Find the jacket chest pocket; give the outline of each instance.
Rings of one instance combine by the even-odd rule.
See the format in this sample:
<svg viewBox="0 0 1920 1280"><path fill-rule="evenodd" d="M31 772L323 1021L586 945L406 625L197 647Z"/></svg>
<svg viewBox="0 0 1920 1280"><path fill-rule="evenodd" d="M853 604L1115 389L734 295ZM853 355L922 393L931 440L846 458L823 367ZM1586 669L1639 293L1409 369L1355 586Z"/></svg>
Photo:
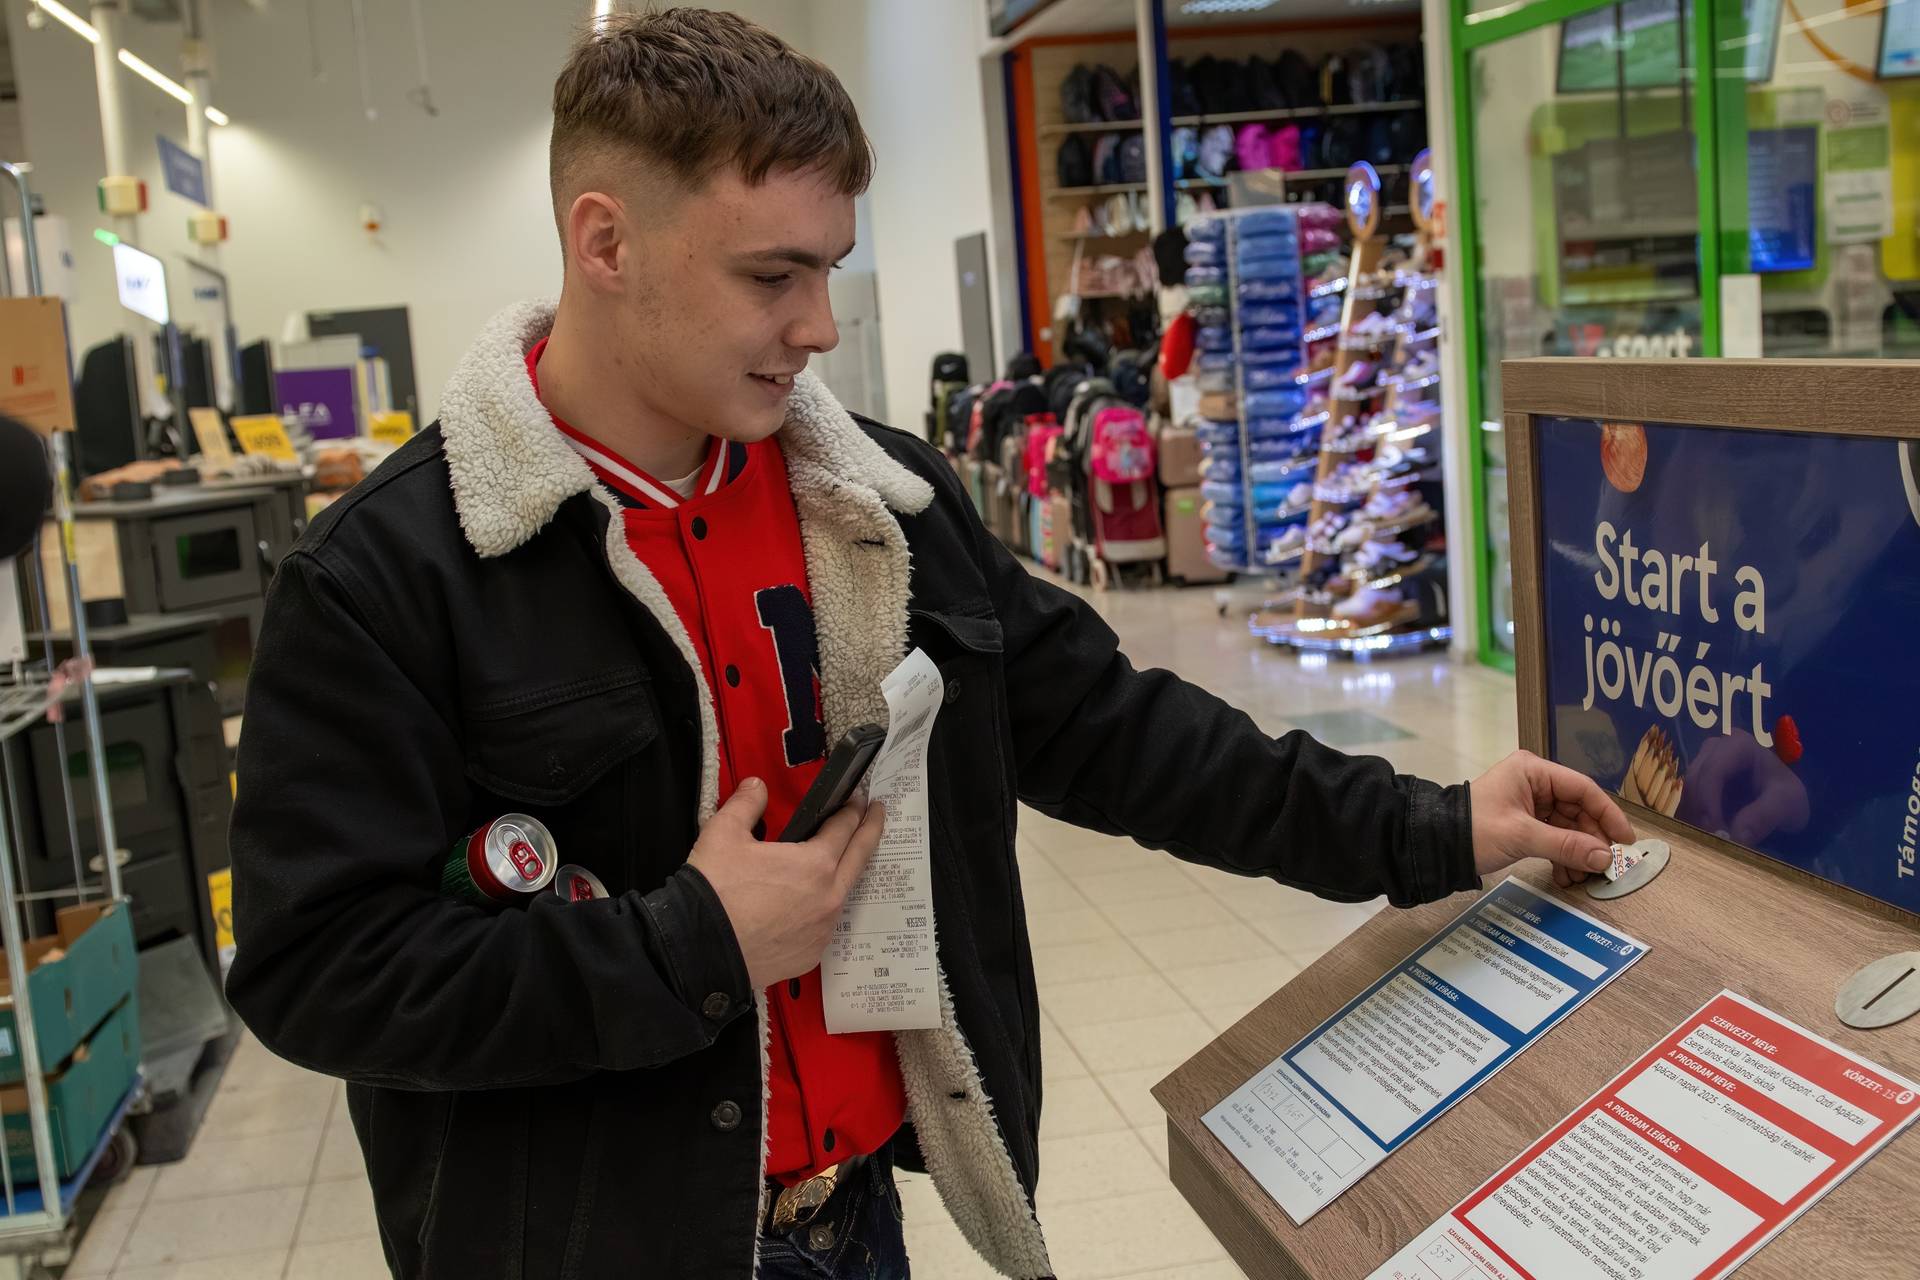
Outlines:
<svg viewBox="0 0 1920 1280"><path fill-rule="evenodd" d="M512 807L540 819L553 834L561 862L578 862L599 874L614 894L630 887L639 813L639 759L660 739L660 722L649 679L643 669L631 668L544 689L469 710L464 727L467 777L483 795L475 801L488 811L475 813L475 826Z"/></svg>

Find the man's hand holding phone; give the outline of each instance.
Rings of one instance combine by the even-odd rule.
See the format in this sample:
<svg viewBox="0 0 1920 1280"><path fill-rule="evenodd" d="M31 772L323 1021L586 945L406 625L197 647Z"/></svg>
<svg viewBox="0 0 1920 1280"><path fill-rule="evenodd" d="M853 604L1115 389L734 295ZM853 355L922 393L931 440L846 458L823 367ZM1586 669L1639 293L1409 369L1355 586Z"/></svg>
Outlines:
<svg viewBox="0 0 1920 1280"><path fill-rule="evenodd" d="M791 844L761 842L753 834L767 807L768 791L759 779L745 779L702 830L688 861L708 879L728 916L755 987L761 989L811 971L820 964L842 906L879 845L884 824L884 805L854 799L829 817L809 840Z"/></svg>

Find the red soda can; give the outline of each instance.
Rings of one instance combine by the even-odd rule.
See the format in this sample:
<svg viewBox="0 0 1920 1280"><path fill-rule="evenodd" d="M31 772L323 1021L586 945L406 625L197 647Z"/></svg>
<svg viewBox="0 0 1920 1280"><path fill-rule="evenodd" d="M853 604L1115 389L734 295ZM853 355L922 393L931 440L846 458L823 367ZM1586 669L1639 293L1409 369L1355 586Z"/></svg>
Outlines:
<svg viewBox="0 0 1920 1280"><path fill-rule="evenodd" d="M550 833L538 820L523 814L507 814L493 820L456 843L443 866L442 889L452 896L481 905L501 905L521 901L551 885L558 866L556 845Z"/></svg>
<svg viewBox="0 0 1920 1280"><path fill-rule="evenodd" d="M605 885L595 873L581 866L569 864L557 870L553 885L555 892L565 900L577 902L611 897Z"/></svg>

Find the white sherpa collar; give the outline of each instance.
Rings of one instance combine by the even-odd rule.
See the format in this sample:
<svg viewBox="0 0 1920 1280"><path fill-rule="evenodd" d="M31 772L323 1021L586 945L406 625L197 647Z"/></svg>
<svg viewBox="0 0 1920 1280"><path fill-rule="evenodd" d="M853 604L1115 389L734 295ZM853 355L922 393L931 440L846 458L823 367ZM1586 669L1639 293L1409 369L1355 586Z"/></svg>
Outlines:
<svg viewBox="0 0 1920 1280"><path fill-rule="evenodd" d="M525 355L552 330L555 304L542 300L517 304L494 316L462 359L441 398L441 427L460 523L471 545L482 557L502 556L524 543L549 521L563 501L596 485L592 471L553 427L526 374ZM780 439L789 459L810 463L833 482L873 495L895 512L918 513L931 504L931 484L892 459L870 439L817 377L809 372L796 378Z"/></svg>

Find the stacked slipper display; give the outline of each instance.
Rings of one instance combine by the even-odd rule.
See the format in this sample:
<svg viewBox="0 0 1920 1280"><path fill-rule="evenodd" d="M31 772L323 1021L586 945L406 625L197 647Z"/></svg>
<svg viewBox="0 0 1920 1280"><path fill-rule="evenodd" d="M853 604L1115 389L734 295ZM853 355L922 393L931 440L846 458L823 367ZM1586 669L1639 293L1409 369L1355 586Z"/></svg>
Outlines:
<svg viewBox="0 0 1920 1280"><path fill-rule="evenodd" d="M1317 458L1326 405L1294 377L1304 360L1307 265L1338 243L1338 212L1327 205L1296 204L1236 210L1189 222L1186 282L1197 325L1196 360L1204 415L1196 429L1203 449L1202 484L1209 556L1217 566L1236 572L1266 571L1286 549L1305 545L1306 500Z"/></svg>

